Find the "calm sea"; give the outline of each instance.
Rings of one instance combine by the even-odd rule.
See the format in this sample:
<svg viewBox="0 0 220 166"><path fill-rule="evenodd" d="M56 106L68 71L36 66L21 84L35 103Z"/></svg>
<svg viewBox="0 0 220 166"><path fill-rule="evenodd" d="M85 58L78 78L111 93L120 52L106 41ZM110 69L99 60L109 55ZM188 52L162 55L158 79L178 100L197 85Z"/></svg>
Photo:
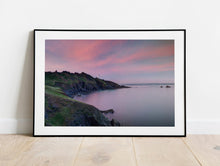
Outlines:
<svg viewBox="0 0 220 166"><path fill-rule="evenodd" d="M85 95L75 97L74 99L90 104L96 107L101 110L113 109L115 111L112 115L111 113L105 114L110 120L113 118L119 121L122 126L174 126L174 85L172 84L168 85L172 88L165 88L166 85L164 83L163 88L159 88L161 84L128 84L128 86L132 88L127 88L112 90L108 90L98 91Z"/></svg>

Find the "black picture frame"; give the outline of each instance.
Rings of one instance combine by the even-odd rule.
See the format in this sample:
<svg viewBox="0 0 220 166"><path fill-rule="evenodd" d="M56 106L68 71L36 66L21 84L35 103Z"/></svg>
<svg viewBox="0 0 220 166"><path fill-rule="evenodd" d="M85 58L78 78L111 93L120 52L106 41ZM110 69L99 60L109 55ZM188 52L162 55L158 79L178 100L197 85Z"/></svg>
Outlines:
<svg viewBox="0 0 220 166"><path fill-rule="evenodd" d="M85 137L186 137L186 29L34 29L34 44L33 42L34 47L33 52L34 50L33 75L33 124L33 136L36 137ZM125 135L92 135L87 135L83 134L77 135L60 135L53 134L55 135L47 134L36 134L35 131L36 131L35 127L36 118L35 120L36 114L35 110L36 111L35 107L38 103L37 104L35 100L36 98L36 82L35 84L36 78L36 32L42 32L40 31L49 32L51 31L56 32L127 32L150 32L148 31L157 32L170 32L168 31L175 32L183 32L184 36L183 38L184 48L184 63L183 69L184 75L184 97L183 95L184 101L184 125L184 132L183 134L173 135L135 135L131 134Z"/></svg>

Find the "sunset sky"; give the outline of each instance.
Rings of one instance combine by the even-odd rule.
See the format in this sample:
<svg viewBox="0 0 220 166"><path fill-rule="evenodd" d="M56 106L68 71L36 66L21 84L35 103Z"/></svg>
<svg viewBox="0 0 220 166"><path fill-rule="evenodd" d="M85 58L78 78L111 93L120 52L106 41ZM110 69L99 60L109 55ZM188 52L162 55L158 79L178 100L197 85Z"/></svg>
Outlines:
<svg viewBox="0 0 220 166"><path fill-rule="evenodd" d="M121 84L130 83L174 83L174 40L45 40L45 55L46 59L45 66L45 71L59 71L80 72L78 73L84 72L93 76L116 82Z"/></svg>

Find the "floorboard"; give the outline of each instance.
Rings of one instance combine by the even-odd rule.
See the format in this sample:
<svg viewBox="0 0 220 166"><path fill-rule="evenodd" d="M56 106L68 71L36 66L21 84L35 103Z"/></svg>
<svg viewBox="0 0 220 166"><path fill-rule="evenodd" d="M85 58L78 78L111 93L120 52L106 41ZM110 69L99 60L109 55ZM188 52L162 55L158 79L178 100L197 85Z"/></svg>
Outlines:
<svg viewBox="0 0 220 166"><path fill-rule="evenodd" d="M74 163L77 152L78 152L81 141L82 138L78 138L74 137L73 138L51 137L36 138L25 136L5 136L7 137L0 136L0 144L1 148L0 155L1 156L0 161L0 165L6 166L9 165L9 166L14 165L18 166L43 165L52 166L56 165L63 166L72 166Z"/></svg>
<svg viewBox="0 0 220 166"><path fill-rule="evenodd" d="M181 139L182 138L137 138L133 138L133 140L136 154L137 162L139 166L198 166L200 165L196 159L192 154L190 150L189 150Z"/></svg>
<svg viewBox="0 0 220 166"><path fill-rule="evenodd" d="M136 166L135 157L133 148L132 143L132 138L128 138L124 137L123 138L117 137L96 137L88 138L89 137L85 138L80 149L78 156L76 160L75 166Z"/></svg>
<svg viewBox="0 0 220 166"><path fill-rule="evenodd" d="M197 158L200 161L202 166L220 166L220 135L190 135L183 139L188 146L191 150L192 152Z"/></svg>
<svg viewBox="0 0 220 166"><path fill-rule="evenodd" d="M129 137L51 137L34 137L26 135L0 135L0 166L28 166L32 165L37 166L119 166L187 166L220 166L220 135L189 135L185 138L168 138L136 137L133 138Z"/></svg>

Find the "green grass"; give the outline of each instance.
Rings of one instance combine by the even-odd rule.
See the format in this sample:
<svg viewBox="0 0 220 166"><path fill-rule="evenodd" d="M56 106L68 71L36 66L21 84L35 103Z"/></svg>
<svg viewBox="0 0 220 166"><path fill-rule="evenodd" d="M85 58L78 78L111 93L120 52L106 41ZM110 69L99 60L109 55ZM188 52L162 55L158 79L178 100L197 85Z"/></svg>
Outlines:
<svg viewBox="0 0 220 166"><path fill-rule="evenodd" d="M106 82L100 79L97 80L100 82L105 86L106 86Z"/></svg>
<svg viewBox="0 0 220 166"><path fill-rule="evenodd" d="M61 89L62 88L57 87L53 87L51 86L45 85L45 93L53 96L58 97L62 99L72 100L70 101L79 103L83 104L87 104L82 102L72 99L74 98L72 98L67 96ZM47 101L45 101L45 105L47 108L48 104Z"/></svg>
<svg viewBox="0 0 220 166"><path fill-rule="evenodd" d="M53 126L58 126L64 124L65 122L66 117L71 116L69 115L70 111L70 108L63 106L61 110L57 112L53 112L53 114L47 121L46 119L46 123L47 123ZM57 97L60 98L60 102L64 101L62 100L65 99L72 101L76 101L75 100L65 95L63 91L58 87L53 87L46 85L45 88L45 93L51 96ZM45 100L45 109L46 107L49 111L51 109L48 103L48 100Z"/></svg>
<svg viewBox="0 0 220 166"><path fill-rule="evenodd" d="M52 110L54 109L52 105L51 107L51 103L49 104L48 98L45 98L45 109L49 110L51 111L50 116L49 118L45 120L45 124L47 124L50 126L63 126L65 123L69 118L72 120L75 118L72 116L75 112L76 110L87 107L88 105L84 103L77 101L65 95L63 91L58 87L53 87L45 85L45 93L50 96L47 96L51 99L57 99L55 100L57 102L59 110ZM77 105L76 103L81 103L81 105ZM53 103L54 101L49 101ZM73 104L74 103L76 104Z"/></svg>
<svg viewBox="0 0 220 166"><path fill-rule="evenodd" d="M84 82L89 81L87 79L83 77L79 77L78 79L82 82Z"/></svg>
<svg viewBox="0 0 220 166"><path fill-rule="evenodd" d="M45 93L51 95L65 99L66 99L70 100L75 101L75 100L65 95L63 91L58 87L54 87L46 85L45 88Z"/></svg>
<svg viewBox="0 0 220 166"><path fill-rule="evenodd" d="M70 115L70 108L66 107L63 107L62 110L54 114L54 115L51 119L50 117L49 123L53 126L58 126L64 124L67 117L68 118Z"/></svg>
<svg viewBox="0 0 220 166"><path fill-rule="evenodd" d="M62 115L62 112L57 112L54 116L54 117L49 120L50 125L54 126L58 126L62 124L64 124L65 120L65 116Z"/></svg>

